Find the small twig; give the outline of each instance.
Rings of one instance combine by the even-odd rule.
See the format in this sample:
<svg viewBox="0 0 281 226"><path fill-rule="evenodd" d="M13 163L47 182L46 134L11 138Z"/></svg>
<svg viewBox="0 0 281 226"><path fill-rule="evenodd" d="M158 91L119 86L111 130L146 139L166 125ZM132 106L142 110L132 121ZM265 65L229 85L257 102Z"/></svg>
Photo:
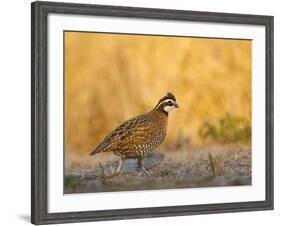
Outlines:
<svg viewBox="0 0 281 226"><path fill-rule="evenodd" d="M219 155L220 156L214 156L214 158L210 152L208 156L209 158L209 163L210 165L214 176L219 175L223 175L224 171L224 162L223 157Z"/></svg>
<svg viewBox="0 0 281 226"><path fill-rule="evenodd" d="M100 161L99 164L102 170L103 175L105 171Z"/></svg>
<svg viewBox="0 0 281 226"><path fill-rule="evenodd" d="M211 154L211 153L208 154L209 161L211 168L212 171L214 176L216 174L216 170L214 160Z"/></svg>

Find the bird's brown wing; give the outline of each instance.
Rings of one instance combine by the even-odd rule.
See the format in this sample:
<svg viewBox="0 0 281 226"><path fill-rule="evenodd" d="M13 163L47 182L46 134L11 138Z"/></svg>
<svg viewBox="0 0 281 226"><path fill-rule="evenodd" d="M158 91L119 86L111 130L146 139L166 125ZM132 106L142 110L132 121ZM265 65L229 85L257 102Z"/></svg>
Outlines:
<svg viewBox="0 0 281 226"><path fill-rule="evenodd" d="M120 125L107 136L105 138L102 143L98 145L98 147L89 155L92 155L100 152L113 151L121 147L119 147L123 143L127 143L128 145L132 145L137 141L138 143L142 143L146 141L148 139L148 135L149 135L146 131L150 121L145 115L144 115L133 118L124 122Z"/></svg>

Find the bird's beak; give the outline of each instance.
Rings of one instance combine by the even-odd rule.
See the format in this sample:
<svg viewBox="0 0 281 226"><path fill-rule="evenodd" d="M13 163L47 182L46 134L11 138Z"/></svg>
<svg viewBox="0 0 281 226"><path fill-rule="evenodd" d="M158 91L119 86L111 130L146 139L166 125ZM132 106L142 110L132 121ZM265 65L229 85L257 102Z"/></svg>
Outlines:
<svg viewBox="0 0 281 226"><path fill-rule="evenodd" d="M177 103L173 106L175 106L175 108L179 108L179 105Z"/></svg>

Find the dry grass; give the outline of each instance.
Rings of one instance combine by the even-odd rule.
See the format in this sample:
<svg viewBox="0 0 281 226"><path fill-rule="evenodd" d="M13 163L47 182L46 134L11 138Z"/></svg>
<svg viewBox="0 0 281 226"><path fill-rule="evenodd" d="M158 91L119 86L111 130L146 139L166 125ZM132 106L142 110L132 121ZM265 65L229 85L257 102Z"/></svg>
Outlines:
<svg viewBox="0 0 281 226"><path fill-rule="evenodd" d="M251 121L251 41L191 38L160 37L128 35L118 35L87 33L68 32L65 35L65 144L66 150L78 154L87 154L114 128L123 121L131 117L151 110L160 98L170 90L176 95L180 108L169 116L169 126L166 140L162 148L170 147L179 143L185 143L190 140L192 144L202 143L197 135L199 127L206 118L220 118L228 112Z"/></svg>

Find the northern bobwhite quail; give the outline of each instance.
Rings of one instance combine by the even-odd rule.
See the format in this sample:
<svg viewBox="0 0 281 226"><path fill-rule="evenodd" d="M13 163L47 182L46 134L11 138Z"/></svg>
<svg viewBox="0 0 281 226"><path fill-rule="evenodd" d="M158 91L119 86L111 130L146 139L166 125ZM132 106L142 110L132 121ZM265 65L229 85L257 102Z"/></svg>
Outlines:
<svg viewBox="0 0 281 226"><path fill-rule="evenodd" d="M122 170L126 159L138 159L138 164L141 169L141 173L148 175L147 171L143 165L143 161L144 157L150 153L158 146L163 142L165 137L168 119L168 113L173 109L178 107L175 96L171 93L167 93L163 98L161 98L153 110L145 114L135 117L124 122L120 125L108 135L105 138L89 155L93 155L102 152L112 152L121 158L121 162L120 160L116 171L117 176Z"/></svg>

